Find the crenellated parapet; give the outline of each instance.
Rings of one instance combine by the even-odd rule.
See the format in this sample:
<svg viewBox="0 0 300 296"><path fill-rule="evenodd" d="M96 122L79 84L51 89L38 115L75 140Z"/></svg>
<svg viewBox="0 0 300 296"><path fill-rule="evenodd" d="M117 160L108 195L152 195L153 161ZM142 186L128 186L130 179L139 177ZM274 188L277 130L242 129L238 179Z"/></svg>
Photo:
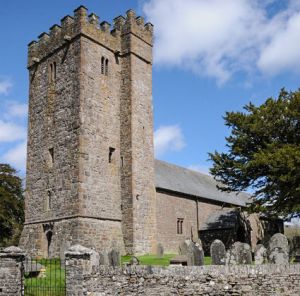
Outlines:
<svg viewBox="0 0 300 296"><path fill-rule="evenodd" d="M153 40L153 25L149 23L144 24L144 19L141 17L136 17L134 10L127 10L126 17L120 16L113 20L113 27L106 21L101 21L99 17L94 13L89 14L87 7L81 6L74 10L74 15L72 16L67 15L61 19L60 25L55 24L50 28L48 33L44 32L38 36L38 40L30 42L28 46L28 69L36 64L37 64L60 48L69 44L81 35L91 39L107 48L113 52L122 53L122 40L128 39L128 35L132 35L152 46Z"/></svg>

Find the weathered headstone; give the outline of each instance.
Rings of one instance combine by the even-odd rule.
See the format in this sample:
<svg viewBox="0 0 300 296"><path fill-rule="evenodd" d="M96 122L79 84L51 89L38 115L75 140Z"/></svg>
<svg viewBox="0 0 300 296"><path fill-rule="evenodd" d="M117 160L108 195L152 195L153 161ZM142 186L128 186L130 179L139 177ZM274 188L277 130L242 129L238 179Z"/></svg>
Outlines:
<svg viewBox="0 0 300 296"><path fill-rule="evenodd" d="M188 249L193 242L191 240L187 239L188 240L184 240L179 246L179 255L186 255L188 253Z"/></svg>
<svg viewBox="0 0 300 296"><path fill-rule="evenodd" d="M196 266L200 266L204 265L204 252L202 246L202 244L196 243L194 243L193 246L194 252L193 250L194 258L194 265Z"/></svg>
<svg viewBox="0 0 300 296"><path fill-rule="evenodd" d="M188 266L199 266L204 265L204 252L200 243L195 243L190 240L186 240L180 244L179 249L179 254L182 255L186 256Z"/></svg>
<svg viewBox="0 0 300 296"><path fill-rule="evenodd" d="M158 258L162 258L164 254L164 249L161 243L160 242L157 246L157 256Z"/></svg>
<svg viewBox="0 0 300 296"><path fill-rule="evenodd" d="M258 244L255 248L254 255L255 260L255 264L258 265L263 264L267 262L267 250L262 244Z"/></svg>
<svg viewBox="0 0 300 296"><path fill-rule="evenodd" d="M231 265L240 264L252 264L252 256L251 249L250 245L246 243L236 242L235 242L227 253L226 256L226 264L233 264Z"/></svg>
<svg viewBox="0 0 300 296"><path fill-rule="evenodd" d="M113 250L108 253L109 265L115 267L120 266L120 256L119 252L113 249Z"/></svg>
<svg viewBox="0 0 300 296"><path fill-rule="evenodd" d="M213 241L210 247L210 253L212 261L212 265L225 265L226 253L226 251L225 246L221 240L216 239L216 240Z"/></svg>
<svg viewBox="0 0 300 296"><path fill-rule="evenodd" d="M285 235L281 234L282 233L277 233L272 236L269 242L268 251L268 256L269 262L276 264L287 264L289 261L289 248L288 241Z"/></svg>
<svg viewBox="0 0 300 296"><path fill-rule="evenodd" d="M99 264L102 265L107 265L107 266L111 264L109 262L108 253L104 251L103 252L99 252Z"/></svg>

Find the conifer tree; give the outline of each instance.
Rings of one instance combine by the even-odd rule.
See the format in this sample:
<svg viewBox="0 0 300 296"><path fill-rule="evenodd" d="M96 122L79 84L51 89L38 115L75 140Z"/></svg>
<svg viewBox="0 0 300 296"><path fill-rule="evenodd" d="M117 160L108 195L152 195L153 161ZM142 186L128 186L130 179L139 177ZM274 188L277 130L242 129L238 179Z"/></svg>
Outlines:
<svg viewBox="0 0 300 296"><path fill-rule="evenodd" d="M247 189L251 189L255 197L252 209L280 214L300 213L300 91L290 92L282 89L277 99L269 98L260 106L256 106L251 103L245 106L243 112L227 112L224 118L227 126L231 129L231 134L226 138L228 151L220 153L218 152L210 153L210 158L213 162L211 173L217 181L221 181L219 188L224 191L242 191Z"/></svg>

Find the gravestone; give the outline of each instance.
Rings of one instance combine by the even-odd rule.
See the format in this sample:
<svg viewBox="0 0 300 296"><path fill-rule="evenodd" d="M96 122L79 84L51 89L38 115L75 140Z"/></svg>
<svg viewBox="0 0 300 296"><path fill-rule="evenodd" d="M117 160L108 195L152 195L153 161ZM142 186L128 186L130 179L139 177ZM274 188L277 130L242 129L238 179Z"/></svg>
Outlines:
<svg viewBox="0 0 300 296"><path fill-rule="evenodd" d="M119 252L113 249L113 250L108 253L109 265L115 267L120 266L120 256Z"/></svg>
<svg viewBox="0 0 300 296"><path fill-rule="evenodd" d="M272 236L269 242L268 249L267 254L268 252L268 259L270 263L279 264L288 264L289 260L289 245L286 236L280 233L277 233Z"/></svg>
<svg viewBox="0 0 300 296"><path fill-rule="evenodd" d="M188 250L192 243L193 245L193 242L191 240L187 239L188 240L184 240L179 246L179 255L186 255L188 252Z"/></svg>
<svg viewBox="0 0 300 296"><path fill-rule="evenodd" d="M200 243L195 243L190 240L186 240L180 244L179 249L179 255L184 255L186 258L188 267L189 266L199 266L204 265L204 252Z"/></svg>
<svg viewBox="0 0 300 296"><path fill-rule="evenodd" d="M197 242L198 243L194 243L193 246L194 261L194 265L197 266L203 266L204 264L204 252L202 246L202 244L200 244Z"/></svg>
<svg viewBox="0 0 300 296"><path fill-rule="evenodd" d="M161 243L160 242L157 246L157 256L158 258L162 258L164 254L164 249Z"/></svg>
<svg viewBox="0 0 300 296"><path fill-rule="evenodd" d="M231 247L229 251L227 252L226 257L226 264L234 265L247 264L252 264L252 256L251 249L250 245L246 243L236 242L231 246Z"/></svg>
<svg viewBox="0 0 300 296"><path fill-rule="evenodd" d="M111 264L109 262L108 253L104 251L103 252L99 252L99 264L102 265L107 265L107 266Z"/></svg>
<svg viewBox="0 0 300 296"><path fill-rule="evenodd" d="M210 253L212 261L212 265L225 265L226 253L226 251L225 246L221 240L216 239L216 240L213 241L210 247Z"/></svg>
<svg viewBox="0 0 300 296"><path fill-rule="evenodd" d="M267 262L267 250L262 244L258 244L255 248L254 255L255 260L255 264L258 265L263 264Z"/></svg>

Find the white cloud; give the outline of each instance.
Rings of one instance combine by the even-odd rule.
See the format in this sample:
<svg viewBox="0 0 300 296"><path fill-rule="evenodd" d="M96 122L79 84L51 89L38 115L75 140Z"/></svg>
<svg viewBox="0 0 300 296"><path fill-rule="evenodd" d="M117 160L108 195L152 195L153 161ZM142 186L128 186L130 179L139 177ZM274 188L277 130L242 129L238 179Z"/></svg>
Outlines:
<svg viewBox="0 0 300 296"><path fill-rule="evenodd" d="M15 168L20 171L25 172L26 162L26 141L22 141L24 142L19 143L14 147L6 152L5 154L1 156L1 162L10 164Z"/></svg>
<svg viewBox="0 0 300 296"><path fill-rule="evenodd" d="M196 171L202 173L209 175L210 174L209 169L209 167L205 165L195 164L193 164L187 167L188 169Z"/></svg>
<svg viewBox="0 0 300 296"><path fill-rule="evenodd" d="M25 139L27 134L26 132L26 128L23 126L15 124L11 122L7 122L0 120L0 142L12 142Z"/></svg>
<svg viewBox="0 0 300 296"><path fill-rule="evenodd" d="M299 39L300 31L300 13L293 15L286 21L283 27L279 29L270 42L266 46L261 53L258 61L258 65L261 70L271 75L274 75L286 70L291 70L291 71L300 73L300 43L296 41Z"/></svg>
<svg viewBox="0 0 300 296"><path fill-rule="evenodd" d="M8 115L11 117L25 117L27 116L28 108L27 104L16 102L18 101L11 101L13 102L9 102L7 109Z"/></svg>
<svg viewBox="0 0 300 296"><path fill-rule="evenodd" d="M0 94L2 94L7 95L12 87L13 85L11 81L9 80L11 79L1 79L0 82Z"/></svg>
<svg viewBox="0 0 300 296"><path fill-rule="evenodd" d="M145 15L155 26L155 39L154 56L156 64L171 66L176 66L190 70L200 75L215 78L219 84L225 83L234 73L241 72L250 73L259 70L265 74L275 74L294 67L300 65L300 44L297 40L300 33L300 0L286 1L287 5L276 11L275 5L280 6L283 1L275 0L266 1L254 0L152 0L147 0L144 6ZM269 14L272 9L276 13Z"/></svg>
<svg viewBox="0 0 300 296"><path fill-rule="evenodd" d="M161 156L167 152L170 151L178 151L184 148L185 144L183 135L181 130L179 126L175 125L171 125L169 126L162 126L157 129L154 133L154 140L155 152L156 156Z"/></svg>

